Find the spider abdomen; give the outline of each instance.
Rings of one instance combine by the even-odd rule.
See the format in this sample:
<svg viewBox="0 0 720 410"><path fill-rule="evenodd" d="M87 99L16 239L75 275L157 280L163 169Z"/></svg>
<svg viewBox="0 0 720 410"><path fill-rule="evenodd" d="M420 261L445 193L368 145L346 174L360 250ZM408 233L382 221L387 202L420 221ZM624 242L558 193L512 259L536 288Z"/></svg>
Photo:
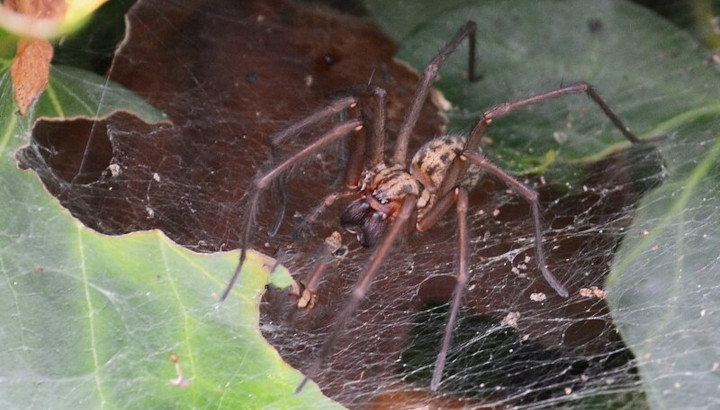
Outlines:
<svg viewBox="0 0 720 410"><path fill-rule="evenodd" d="M445 135L436 138L423 145L412 158L409 169L411 174L422 184L425 190L422 194L418 203L418 208L423 208L433 204L436 199L435 194L447 172L448 168L457 155L463 151L466 140L465 136L457 135ZM472 188L478 183L483 173L479 167L474 165L469 167L464 176L461 184L467 188Z"/></svg>

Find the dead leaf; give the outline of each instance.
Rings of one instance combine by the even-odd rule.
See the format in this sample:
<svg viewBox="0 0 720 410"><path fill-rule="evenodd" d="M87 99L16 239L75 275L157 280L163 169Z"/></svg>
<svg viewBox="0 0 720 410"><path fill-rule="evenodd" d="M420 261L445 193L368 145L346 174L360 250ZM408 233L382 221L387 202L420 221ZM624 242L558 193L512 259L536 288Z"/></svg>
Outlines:
<svg viewBox="0 0 720 410"><path fill-rule="evenodd" d="M11 75L13 83L13 90L15 99L19 107L19 111L21 115L25 115L29 107L39 96L44 90L48 83L50 64L53 54L53 47L49 41L45 40L19 40L17 54L11 65Z"/></svg>
<svg viewBox="0 0 720 410"><path fill-rule="evenodd" d="M53 55L53 46L48 40L18 39L17 55L12 63L11 70L14 96L19 108L20 114L24 116L30 106L44 90L48 83L50 63ZM63 0L9 0L4 3L5 6L14 11L31 17L35 19L43 19L60 18L67 12L67 6Z"/></svg>

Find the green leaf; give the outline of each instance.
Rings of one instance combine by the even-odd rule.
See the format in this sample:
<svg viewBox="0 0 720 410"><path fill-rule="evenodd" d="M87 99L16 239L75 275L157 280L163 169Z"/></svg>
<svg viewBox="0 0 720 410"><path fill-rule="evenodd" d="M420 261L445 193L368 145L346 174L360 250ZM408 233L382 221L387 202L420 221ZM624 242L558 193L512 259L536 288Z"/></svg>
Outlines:
<svg viewBox="0 0 720 410"><path fill-rule="evenodd" d="M720 402L716 387L720 384L720 347L717 342L720 323L718 316L720 309L720 255L718 251L720 238L720 144L717 117L713 115L697 125L680 128L678 135L695 137L682 141L684 147L667 154L668 164L672 169L671 176L662 187L643 199L634 225L629 232L615 259L612 276L608 280L609 302L616 323L637 357L641 373L645 381L649 401L655 408L713 408Z"/></svg>
<svg viewBox="0 0 720 410"><path fill-rule="evenodd" d="M36 103L37 117L70 119L77 118L104 118L117 111L124 111L133 113L149 124L167 121L165 114L156 109L148 103L120 85L106 78L87 71L67 66L52 66L48 87Z"/></svg>
<svg viewBox="0 0 720 410"><path fill-rule="evenodd" d="M719 367L720 301L720 185L718 159L720 152L720 80L717 67L707 63L708 51L702 50L690 36L646 10L623 1L510 1L394 2L368 1L369 7L383 27L400 42L400 57L421 68L464 21L471 18L478 22L479 66L485 80L472 85L456 80L466 68L466 47L452 56L442 70L438 86L455 106L451 128L466 130L485 108L579 80L591 82L630 128L643 137L665 134L670 138L658 146L664 158L665 184L647 195L637 206L636 221L626 236L615 259L607 290L611 313L627 345L635 354L647 399L655 408L713 408L718 406ZM547 151L556 150L560 160L585 163L628 145L604 116L583 97L567 97L559 101L545 103L492 124L489 132L496 144L488 148L499 159L513 157L503 163L518 172L530 170ZM552 137L559 131L568 136L562 144Z"/></svg>
<svg viewBox="0 0 720 410"><path fill-rule="evenodd" d="M7 69L0 76L0 112L4 128L0 138L0 249L0 271L5 279L0 282L0 313L4 319L0 336L0 380L0 408L206 407L253 408L308 407L335 407L311 382L299 395L292 394L303 376L285 364L261 336L258 326L258 303L267 283L286 288L292 279L283 267L268 276L270 259L253 252L229 301L219 305L217 297L237 263L238 252L203 255L178 247L157 230L110 238L85 227L44 190L36 174L18 170L12 155L25 141L28 129L37 117L102 117L118 110L130 111L149 121L163 121L163 116L133 94L97 76L69 68L54 69L49 88L38 103L33 116L17 117Z"/></svg>

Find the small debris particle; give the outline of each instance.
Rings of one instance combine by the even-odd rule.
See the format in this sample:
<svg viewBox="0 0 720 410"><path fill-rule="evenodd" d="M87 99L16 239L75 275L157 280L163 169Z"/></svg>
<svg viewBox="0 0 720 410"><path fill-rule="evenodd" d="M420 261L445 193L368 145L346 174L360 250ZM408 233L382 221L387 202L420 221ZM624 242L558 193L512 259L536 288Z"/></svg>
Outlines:
<svg viewBox="0 0 720 410"><path fill-rule="evenodd" d="M179 361L177 354L171 352L169 356L170 361L175 363L175 369L178 376L174 379L170 379L170 383L178 387L188 387L192 384L191 380L184 377Z"/></svg>
<svg viewBox="0 0 720 410"><path fill-rule="evenodd" d="M500 214L500 210L499 209L495 209L492 214L495 218L496 217Z"/></svg>
<svg viewBox="0 0 720 410"><path fill-rule="evenodd" d="M342 239L341 234L337 231L333 231L329 237L325 238L325 243L333 250L334 250L342 246Z"/></svg>
<svg viewBox="0 0 720 410"><path fill-rule="evenodd" d="M572 392L572 388L570 387L565 387L564 391L566 395L570 395Z"/></svg>
<svg viewBox="0 0 720 410"><path fill-rule="evenodd" d="M604 299L606 296L606 292L596 286L593 286L589 288L581 288L579 292L581 296L589 298L594 297L600 299Z"/></svg>
<svg viewBox="0 0 720 410"><path fill-rule="evenodd" d="M333 231L331 235L325 238L325 243L328 249L333 256L340 260L346 256L348 251L347 247L343 246L342 242L342 238L341 234L337 231Z"/></svg>
<svg viewBox="0 0 720 410"><path fill-rule="evenodd" d="M537 293L532 293L530 296L530 300L536 302L541 302L546 300L547 298L546 294L541 292Z"/></svg>
<svg viewBox="0 0 720 410"><path fill-rule="evenodd" d="M647 236L649 233L649 231L645 229L644 229L640 231L640 235L643 236Z"/></svg>
<svg viewBox="0 0 720 410"><path fill-rule="evenodd" d="M562 132L554 132L553 134L553 138L559 143L557 144L562 144L566 142L568 140L568 136L566 133Z"/></svg>
<svg viewBox="0 0 720 410"><path fill-rule="evenodd" d="M642 357L644 361L645 360L647 361L651 359L652 357L652 353L648 352L649 353L645 353Z"/></svg>
<svg viewBox="0 0 720 410"><path fill-rule="evenodd" d="M153 173L153 180L157 181L155 182L160 182L160 178L161 179L159 174L157 173Z"/></svg>
<svg viewBox="0 0 720 410"><path fill-rule="evenodd" d="M116 177L121 174L122 170L119 164L110 164L108 167L109 172L110 170L111 177Z"/></svg>
<svg viewBox="0 0 720 410"><path fill-rule="evenodd" d="M520 312L516 311L517 312L510 312L505 316L501 322L501 324L509 326L518 329L518 325L517 322L520 317Z"/></svg>

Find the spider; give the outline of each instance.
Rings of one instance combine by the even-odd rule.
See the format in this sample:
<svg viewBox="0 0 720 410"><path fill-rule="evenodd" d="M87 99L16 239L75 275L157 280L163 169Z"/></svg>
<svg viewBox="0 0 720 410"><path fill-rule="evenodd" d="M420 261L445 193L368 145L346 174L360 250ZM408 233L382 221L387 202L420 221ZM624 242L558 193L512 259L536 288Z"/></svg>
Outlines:
<svg viewBox="0 0 720 410"><path fill-rule="evenodd" d="M372 99L375 114L370 124L364 124L358 112L358 96L343 97L271 136L273 151L285 141L311 127L344 112L350 115L303 148L281 160L275 161L271 168L255 177L248 193L249 206L243 230L241 256L237 267L221 298L226 298L237 279L245 260L255 213L258 209L261 194L273 186L281 185L286 171L347 135L354 134L354 144L343 175L349 191L331 193L296 226L296 231L302 231L338 199L355 196L342 215L340 223L345 230L355 235L362 246L376 249L361 274L343 310L338 313L329 337L325 340L317 359L295 392L300 391L312 375L316 374L325 359L332 351L334 342L364 297L397 238L413 231L424 232L434 226L454 205L457 219L457 243L456 282L442 344L436 359L430 388L436 390L441 380L448 350L468 276L468 190L472 189L485 173L501 180L529 203L534 227L535 253L537 264L545 280L561 297L568 297L568 290L547 268L542 241L541 213L537 193L504 170L488 161L479 148L482 137L493 120L534 104L572 94L585 93L624 136L634 144L652 142L660 138L638 139L587 82L579 82L496 106L483 113L468 135L442 135L431 140L421 147L408 162L408 144L422 107L444 61L466 38L469 42L468 79L475 82L475 23L469 20L429 63L413 96L397 135L393 157L388 161L384 158L386 93L382 88L368 86L366 92ZM320 262L308 281L294 290L298 297L298 308L311 309L317 299L317 284L327 262ZM271 231L276 230L282 220L280 215Z"/></svg>

